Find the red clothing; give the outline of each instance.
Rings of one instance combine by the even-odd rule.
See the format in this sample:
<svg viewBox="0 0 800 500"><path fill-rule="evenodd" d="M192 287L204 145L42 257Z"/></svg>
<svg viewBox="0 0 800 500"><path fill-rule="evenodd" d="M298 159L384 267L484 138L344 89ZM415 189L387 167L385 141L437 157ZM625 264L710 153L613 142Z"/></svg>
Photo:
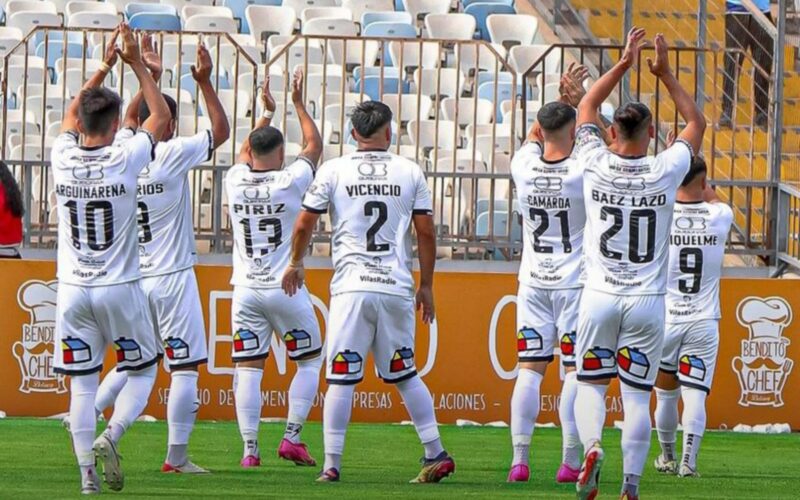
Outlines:
<svg viewBox="0 0 800 500"><path fill-rule="evenodd" d="M22 217L15 217L10 211L7 205L6 194L5 190L0 184L0 246L18 245L22 242L23 236L22 221Z"/></svg>

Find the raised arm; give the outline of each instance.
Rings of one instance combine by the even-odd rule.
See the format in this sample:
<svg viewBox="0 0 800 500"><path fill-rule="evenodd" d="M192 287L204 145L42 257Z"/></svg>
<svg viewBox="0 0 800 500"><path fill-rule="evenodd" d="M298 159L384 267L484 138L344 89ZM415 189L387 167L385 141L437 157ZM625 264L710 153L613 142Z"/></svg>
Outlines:
<svg viewBox="0 0 800 500"><path fill-rule="evenodd" d="M598 111L603 102L609 97L628 70L636 64L645 34L645 29L633 27L628 35L626 46L619 62L597 80L590 88L586 94L581 100L578 107L577 126L589 123L600 125Z"/></svg>
<svg viewBox="0 0 800 500"><path fill-rule="evenodd" d="M162 76L163 70L160 57L156 51L152 37L149 33L143 33L141 41L141 52L143 62L150 72L154 81L158 82ZM129 104L124 118L123 127L130 128L136 130L139 125L139 108L144 96L139 89Z"/></svg>
<svg viewBox="0 0 800 500"><path fill-rule="evenodd" d="M307 111L303 102L302 93L304 76L301 70L297 70L293 77L291 97L299 119L303 135L305 145L301 153L301 155L312 161L315 165L319 161L323 147L323 143L316 125L314 121Z"/></svg>
<svg viewBox="0 0 800 500"><path fill-rule="evenodd" d="M432 289L436 256L436 238L433 217L429 214L416 214L412 216L417 237L419 261L420 265L420 283L416 296L416 302L417 310L422 310L422 318L425 323L431 323L435 316L435 309Z"/></svg>
<svg viewBox="0 0 800 500"><path fill-rule="evenodd" d="M320 215L306 210L302 210L297 219L293 230L290 263L286 269L282 281L282 288L287 295L292 296L303 286L304 278L304 265L303 260L312 237L314 228Z"/></svg>
<svg viewBox="0 0 800 500"><path fill-rule="evenodd" d="M225 111L219 98L211 82L211 75L213 66L210 55L204 44L200 43L197 47L196 65L191 66L192 75L204 98L209 115L214 148L218 147L230 138L230 126Z"/></svg>
<svg viewBox="0 0 800 500"><path fill-rule="evenodd" d="M119 27L113 31L110 39L107 45L102 65L84 84L81 89L82 90L101 86L107 76L117 61L117 55L116 44L119 33ZM78 116L78 112L80 100L80 93L73 98L65 113L65 115L62 121L61 133L72 130L77 130Z"/></svg>
<svg viewBox="0 0 800 500"><path fill-rule="evenodd" d="M255 126L256 129L270 125L276 109L276 104L269 88L270 78L268 74L264 81L260 97L265 111L256 123ZM240 163L250 163L251 159L249 141L249 137L247 137L243 140L239 156Z"/></svg>
<svg viewBox="0 0 800 500"><path fill-rule="evenodd" d="M695 154L701 150L704 132L706 127L706 121L701 111L687 91L683 88L670 67L668 53L668 46L663 34L657 34L655 38L655 47L656 57L655 61L648 58L647 63L652 74L661 80L673 100L680 115L686 122L684 129L679 133L678 138L690 144Z"/></svg>

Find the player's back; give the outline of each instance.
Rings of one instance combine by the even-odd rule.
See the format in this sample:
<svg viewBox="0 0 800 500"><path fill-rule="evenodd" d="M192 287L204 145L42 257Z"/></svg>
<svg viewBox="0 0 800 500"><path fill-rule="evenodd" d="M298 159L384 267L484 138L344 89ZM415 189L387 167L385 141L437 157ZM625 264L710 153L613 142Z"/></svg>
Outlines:
<svg viewBox="0 0 800 500"><path fill-rule="evenodd" d="M295 162L281 170L257 171L244 164L234 165L227 173L225 184L234 239L232 284L257 288L280 288L282 275L290 260L291 246L291 232L302 204L303 195L313 180L314 165L308 160L300 156Z"/></svg>
<svg viewBox="0 0 800 500"><path fill-rule="evenodd" d="M432 213L430 194L421 169L416 163L388 152L358 152L328 161L320 169L317 180L310 190L305 202L306 209L320 213L329 207L333 229L332 250L335 273L331 285L331 293L367 291L406 296L413 295L411 222L415 213Z"/></svg>
<svg viewBox="0 0 800 500"><path fill-rule="evenodd" d="M583 195L583 172L575 157L569 157L555 162L543 159L541 147L534 142L522 147L511 162L511 171L524 221L523 242L523 254L519 274L519 281L528 285L546 288L575 288L581 285L583 254L583 236L586 217Z"/></svg>
<svg viewBox="0 0 800 500"><path fill-rule="evenodd" d="M52 150L52 164L58 212L58 279L66 283L88 286L119 284L140 278L137 242L136 213L137 177L140 171L152 159L153 145L149 134L140 132L123 139L118 138L111 146L90 148L79 146L77 133L67 132L57 138Z"/></svg>
<svg viewBox="0 0 800 500"><path fill-rule="evenodd" d="M719 293L720 281L727 237L732 223L733 213L728 205L721 203L698 202L694 203L676 202L674 209L674 216L671 230L666 305L666 318L668 323L680 323L720 318Z"/></svg>
<svg viewBox="0 0 800 500"><path fill-rule="evenodd" d="M657 156L626 157L615 154L603 146L579 150L579 159L584 169L584 191L587 219L584 244L586 263L586 287L609 293L624 295L664 294L666 285L666 268L673 207L675 202L677 189L688 170L691 159L691 148L681 140Z"/></svg>

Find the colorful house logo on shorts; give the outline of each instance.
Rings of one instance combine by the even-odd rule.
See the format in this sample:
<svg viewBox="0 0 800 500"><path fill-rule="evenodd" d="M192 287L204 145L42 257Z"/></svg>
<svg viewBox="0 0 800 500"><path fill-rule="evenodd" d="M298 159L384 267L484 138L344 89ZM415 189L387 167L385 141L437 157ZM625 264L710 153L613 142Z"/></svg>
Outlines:
<svg viewBox="0 0 800 500"><path fill-rule="evenodd" d="M613 369L615 366L614 354L612 350L596 347L588 350L583 356L582 369L589 371L607 369Z"/></svg>
<svg viewBox="0 0 800 500"><path fill-rule="evenodd" d="M297 330L295 329L285 334L283 338L287 348L290 353L310 348L311 346L311 336L306 332L302 330Z"/></svg>
<svg viewBox="0 0 800 500"><path fill-rule="evenodd" d="M646 378L650 367L650 363L646 355L641 352L637 349L628 347L623 347L618 351L617 362L621 369L637 377L642 378Z"/></svg>
<svg viewBox="0 0 800 500"><path fill-rule="evenodd" d="M233 336L233 347L235 352L238 352L254 350L259 348L259 339L251 330L240 329Z"/></svg>
<svg viewBox="0 0 800 500"><path fill-rule="evenodd" d="M176 360L187 359L189 356L189 345L180 338L170 337L165 340L165 352L169 360Z"/></svg>
<svg viewBox="0 0 800 500"><path fill-rule="evenodd" d="M414 367L414 354L412 349L405 347L396 350L390 362L390 372L395 373L404 371Z"/></svg>
<svg viewBox="0 0 800 500"><path fill-rule="evenodd" d="M576 332L562 334L560 341L560 349L563 356L575 356L575 350Z"/></svg>
<svg viewBox="0 0 800 500"><path fill-rule="evenodd" d="M135 362L141 360L142 356L140 347L136 341L122 337L115 341L115 347L117 362Z"/></svg>
<svg viewBox="0 0 800 500"><path fill-rule="evenodd" d="M705 379L706 373L706 368L703 360L696 356L692 355L683 355L679 361L679 373L687 377L699 380Z"/></svg>
<svg viewBox="0 0 800 500"><path fill-rule="evenodd" d="M344 352L340 352L333 358L332 365L332 373L338 375L351 375L360 373L363 362L361 357L358 353L345 350Z"/></svg>
<svg viewBox="0 0 800 500"><path fill-rule="evenodd" d="M62 340L61 343L63 355L63 363L68 364L83 363L91 360L91 348L87 343L80 339L68 337L68 338Z"/></svg>
<svg viewBox="0 0 800 500"><path fill-rule="evenodd" d="M541 335L532 328L523 328L517 332L517 348L518 352L522 352L536 350L541 350L543 346L543 341Z"/></svg>

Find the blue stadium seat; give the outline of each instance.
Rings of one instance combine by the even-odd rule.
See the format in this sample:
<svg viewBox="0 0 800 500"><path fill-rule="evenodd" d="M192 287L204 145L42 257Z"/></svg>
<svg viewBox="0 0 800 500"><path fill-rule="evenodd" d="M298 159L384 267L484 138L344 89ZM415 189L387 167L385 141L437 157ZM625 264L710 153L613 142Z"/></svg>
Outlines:
<svg viewBox="0 0 800 500"><path fill-rule="evenodd" d="M411 23L383 22L373 22L361 31L363 36L367 36L389 38L416 38L417 34L416 28Z"/></svg>
<svg viewBox="0 0 800 500"><path fill-rule="evenodd" d="M412 24L413 20L410 14L406 12L400 12L383 11L379 12L365 12L360 19L361 23L362 31L371 24L377 22L382 22L401 23Z"/></svg>
<svg viewBox="0 0 800 500"><path fill-rule="evenodd" d="M496 122L502 122L503 115L500 103L509 100L513 100L515 91L513 83L506 82L497 84L497 103ZM478 98L485 99L494 102L495 94L495 86L494 81L481 84L478 88ZM518 83L516 89L517 99L521 99L522 87L521 83Z"/></svg>
<svg viewBox="0 0 800 500"><path fill-rule="evenodd" d="M500 3L494 3L480 2L472 4L465 8L465 13L469 14L476 18L476 27L479 34L479 38L483 40L490 41L490 36L486 25L488 16L494 14L515 14L515 10L513 6Z"/></svg>
<svg viewBox="0 0 800 500"><path fill-rule="evenodd" d="M482 84L495 81L495 73L493 72L481 71L483 72L479 72L477 76L476 87L479 88ZM498 83L513 83L513 75L509 72L502 71L497 74L497 79Z"/></svg>
<svg viewBox="0 0 800 500"><path fill-rule="evenodd" d="M381 69L379 66L371 66L363 68L359 66L353 69L353 84L351 88L351 92L360 92L360 85L362 77L375 76L380 77ZM399 68L389 66L383 68L383 72L384 78L391 78L398 79L400 76Z"/></svg>
<svg viewBox="0 0 800 500"><path fill-rule="evenodd" d="M379 101L381 97L381 76L366 76L363 78L364 84L364 94L369 96L372 101ZM400 79L396 77L390 77L384 76L382 80L383 84L383 94L394 94L401 93L400 88L401 88ZM410 85L408 81L403 81L402 86L402 93L406 93L410 92Z"/></svg>
<svg viewBox="0 0 800 500"><path fill-rule="evenodd" d="M63 43L64 35L65 31L58 31L57 29L47 30L47 38L49 42L53 42L57 41ZM31 43L31 48L35 48L45 41L45 30L40 30L35 33ZM83 44L83 34L78 32L66 32L69 43Z"/></svg>
<svg viewBox="0 0 800 500"><path fill-rule="evenodd" d="M179 15L174 6L165 4L151 3L134 3L126 4L125 11L125 15L126 19L130 19L133 16L140 13L150 13L170 15L177 17Z"/></svg>
<svg viewBox="0 0 800 500"><path fill-rule="evenodd" d="M403 1L404 0L395 0L395 11L405 11L405 7Z"/></svg>
<svg viewBox="0 0 800 500"><path fill-rule="evenodd" d="M148 30L153 31L181 31L182 26L179 17L169 15L143 12L133 15L128 21L129 25L134 29Z"/></svg>
<svg viewBox="0 0 800 500"><path fill-rule="evenodd" d="M52 79L55 69L56 61L64 56L64 45L63 40L48 40L47 45L47 55L46 64L51 74ZM72 41L68 41L66 45L66 57L71 58L81 58L83 55L83 44ZM45 42L43 41L36 46L35 55L41 57L45 57Z"/></svg>
<svg viewBox="0 0 800 500"><path fill-rule="evenodd" d="M282 0L225 0L222 2L216 4L229 7L233 13L234 19L238 19L240 22L240 32L244 34L250 34L250 28L245 15L246 8L251 5L276 6L282 6Z"/></svg>

